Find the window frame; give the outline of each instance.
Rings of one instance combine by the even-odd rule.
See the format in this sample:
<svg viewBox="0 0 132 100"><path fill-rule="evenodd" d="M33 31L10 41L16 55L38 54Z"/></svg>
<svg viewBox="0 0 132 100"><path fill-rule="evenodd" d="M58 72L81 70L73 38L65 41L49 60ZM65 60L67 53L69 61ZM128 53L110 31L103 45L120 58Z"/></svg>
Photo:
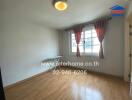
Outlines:
<svg viewBox="0 0 132 100"><path fill-rule="evenodd" d="M98 57L99 56L99 53L93 53L92 51L91 53L85 52L85 46L84 46L85 44L83 46L84 47L84 52L80 52L81 56L95 56L95 57ZM76 55L76 52L72 52L72 34L74 33L73 31L70 31L70 55L73 55L74 56ZM82 32L88 31L87 30L89 30L93 28L93 26L88 26L88 27L84 28ZM83 39L85 39L85 32L83 36ZM94 38L94 37L91 36L90 38L92 39L92 38ZM84 40L83 41L84 42ZM93 47L93 46L91 45ZM91 33L92 34L92 33ZM96 37L95 38L96 38ZM100 45L100 44L99 44Z"/></svg>

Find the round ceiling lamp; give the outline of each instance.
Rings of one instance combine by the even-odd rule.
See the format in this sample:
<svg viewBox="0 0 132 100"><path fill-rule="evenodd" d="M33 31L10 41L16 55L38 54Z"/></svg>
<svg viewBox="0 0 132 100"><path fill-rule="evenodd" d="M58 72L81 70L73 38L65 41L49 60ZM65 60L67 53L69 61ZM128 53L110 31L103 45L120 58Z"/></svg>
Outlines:
<svg viewBox="0 0 132 100"><path fill-rule="evenodd" d="M53 2L55 8L60 11L62 11L66 10L68 6L67 1L68 0L54 0L54 4Z"/></svg>

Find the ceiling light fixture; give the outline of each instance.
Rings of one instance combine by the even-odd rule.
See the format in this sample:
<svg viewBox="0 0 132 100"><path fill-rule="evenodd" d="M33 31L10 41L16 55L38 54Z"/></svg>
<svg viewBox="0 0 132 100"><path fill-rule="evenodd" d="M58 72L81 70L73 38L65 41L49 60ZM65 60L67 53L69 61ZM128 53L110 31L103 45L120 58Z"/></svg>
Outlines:
<svg viewBox="0 0 132 100"><path fill-rule="evenodd" d="M54 0L53 4L56 9L60 11L62 11L66 10L68 6L67 1L68 0Z"/></svg>

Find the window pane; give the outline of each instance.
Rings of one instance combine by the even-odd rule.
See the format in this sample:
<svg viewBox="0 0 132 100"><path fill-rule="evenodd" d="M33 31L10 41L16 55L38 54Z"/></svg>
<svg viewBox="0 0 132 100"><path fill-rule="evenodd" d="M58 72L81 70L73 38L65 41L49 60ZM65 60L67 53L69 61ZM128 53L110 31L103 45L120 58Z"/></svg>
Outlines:
<svg viewBox="0 0 132 100"><path fill-rule="evenodd" d="M76 42L75 38L72 38L72 42Z"/></svg>
<svg viewBox="0 0 132 100"><path fill-rule="evenodd" d="M76 44L75 39L72 39L72 52L76 52L76 48L77 48Z"/></svg>
<svg viewBox="0 0 132 100"><path fill-rule="evenodd" d="M83 42L80 42L79 45L83 45Z"/></svg>
<svg viewBox="0 0 132 100"><path fill-rule="evenodd" d="M91 33L85 33L85 38L91 38Z"/></svg>
<svg viewBox="0 0 132 100"><path fill-rule="evenodd" d="M91 46L89 44L89 47L88 45L86 49L85 47L85 52L87 53L91 53L92 51L91 50Z"/></svg>
<svg viewBox="0 0 132 100"><path fill-rule="evenodd" d="M75 34L73 32L72 37L75 37Z"/></svg>
<svg viewBox="0 0 132 100"><path fill-rule="evenodd" d="M75 39L75 36L72 36L72 39Z"/></svg>
<svg viewBox="0 0 132 100"><path fill-rule="evenodd" d="M72 47L72 52L76 52L77 45L76 47L76 45L75 34L71 34L72 38L71 42L73 43L71 43Z"/></svg>
<svg viewBox="0 0 132 100"><path fill-rule="evenodd" d="M72 40L75 40L75 37L72 37Z"/></svg>
<svg viewBox="0 0 132 100"><path fill-rule="evenodd" d="M83 39L81 39L79 44L83 45Z"/></svg>
<svg viewBox="0 0 132 100"><path fill-rule="evenodd" d="M91 53L91 38L87 38L89 39L85 39L85 52L87 53Z"/></svg>
<svg viewBox="0 0 132 100"><path fill-rule="evenodd" d="M72 52L76 52L77 48L76 45L74 48L72 45Z"/></svg>
<svg viewBox="0 0 132 100"><path fill-rule="evenodd" d="M72 52L76 52L77 50L77 46L75 38L75 34L70 35L72 36L72 41L71 39L72 44L71 42L72 46ZM84 52L84 47L83 44L84 46L83 38L83 34L82 32L81 39L79 45L80 52Z"/></svg>
<svg viewBox="0 0 132 100"><path fill-rule="evenodd" d="M98 38L92 38L92 45L99 45L100 44Z"/></svg>
<svg viewBox="0 0 132 100"><path fill-rule="evenodd" d="M97 37L97 33L95 32L93 32L92 35L92 37Z"/></svg>
<svg viewBox="0 0 132 100"><path fill-rule="evenodd" d="M75 47L76 45L76 43L74 42L72 42L72 47Z"/></svg>
<svg viewBox="0 0 132 100"><path fill-rule="evenodd" d="M81 33L81 38L83 38L84 32Z"/></svg>
<svg viewBox="0 0 132 100"><path fill-rule="evenodd" d="M93 51L91 52L95 53L99 53L100 45L96 46L93 46Z"/></svg>
<svg viewBox="0 0 132 100"><path fill-rule="evenodd" d="M72 38L75 38L75 34L73 32L72 34ZM84 32L81 33L81 38L83 38Z"/></svg>
<svg viewBox="0 0 132 100"><path fill-rule="evenodd" d="M91 32L91 30L87 30L86 29L85 34L90 34Z"/></svg>
<svg viewBox="0 0 132 100"><path fill-rule="evenodd" d="M85 53L99 53L100 45L96 32L95 28L91 28L91 30L89 27L89 29L81 33L81 39L79 44L79 48L81 53L85 51ZM72 43L71 42L72 48L72 52L76 52L77 48L77 46L75 38L75 34L74 33L70 36L72 36L71 39L72 39L71 41Z"/></svg>
<svg viewBox="0 0 132 100"><path fill-rule="evenodd" d="M84 52L84 49L82 44L80 47L79 45L79 48L80 52Z"/></svg>
<svg viewBox="0 0 132 100"><path fill-rule="evenodd" d="M87 46L91 45L91 38L87 38L89 39L85 39L85 48L87 48Z"/></svg>
<svg viewBox="0 0 132 100"><path fill-rule="evenodd" d="M92 30L92 33L96 33L96 31L94 27Z"/></svg>

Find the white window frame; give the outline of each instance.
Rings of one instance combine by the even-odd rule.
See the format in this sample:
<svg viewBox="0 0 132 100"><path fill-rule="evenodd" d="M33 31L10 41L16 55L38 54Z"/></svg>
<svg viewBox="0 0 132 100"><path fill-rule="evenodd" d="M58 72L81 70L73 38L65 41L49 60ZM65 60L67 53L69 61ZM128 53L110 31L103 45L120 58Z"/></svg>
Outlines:
<svg viewBox="0 0 132 100"><path fill-rule="evenodd" d="M98 58L99 54L100 53L89 53L85 52L85 48L84 47L84 52L80 52L81 56L95 56L96 57L97 56ZM76 56L76 52L72 52L72 34L75 32L71 31L70 32L70 55ZM87 30L89 30L93 28L95 26L88 26L84 28L83 31L84 32ZM85 37L84 35L83 39ZM85 33L84 34L85 36ZM92 38L92 37L91 36L91 38Z"/></svg>

